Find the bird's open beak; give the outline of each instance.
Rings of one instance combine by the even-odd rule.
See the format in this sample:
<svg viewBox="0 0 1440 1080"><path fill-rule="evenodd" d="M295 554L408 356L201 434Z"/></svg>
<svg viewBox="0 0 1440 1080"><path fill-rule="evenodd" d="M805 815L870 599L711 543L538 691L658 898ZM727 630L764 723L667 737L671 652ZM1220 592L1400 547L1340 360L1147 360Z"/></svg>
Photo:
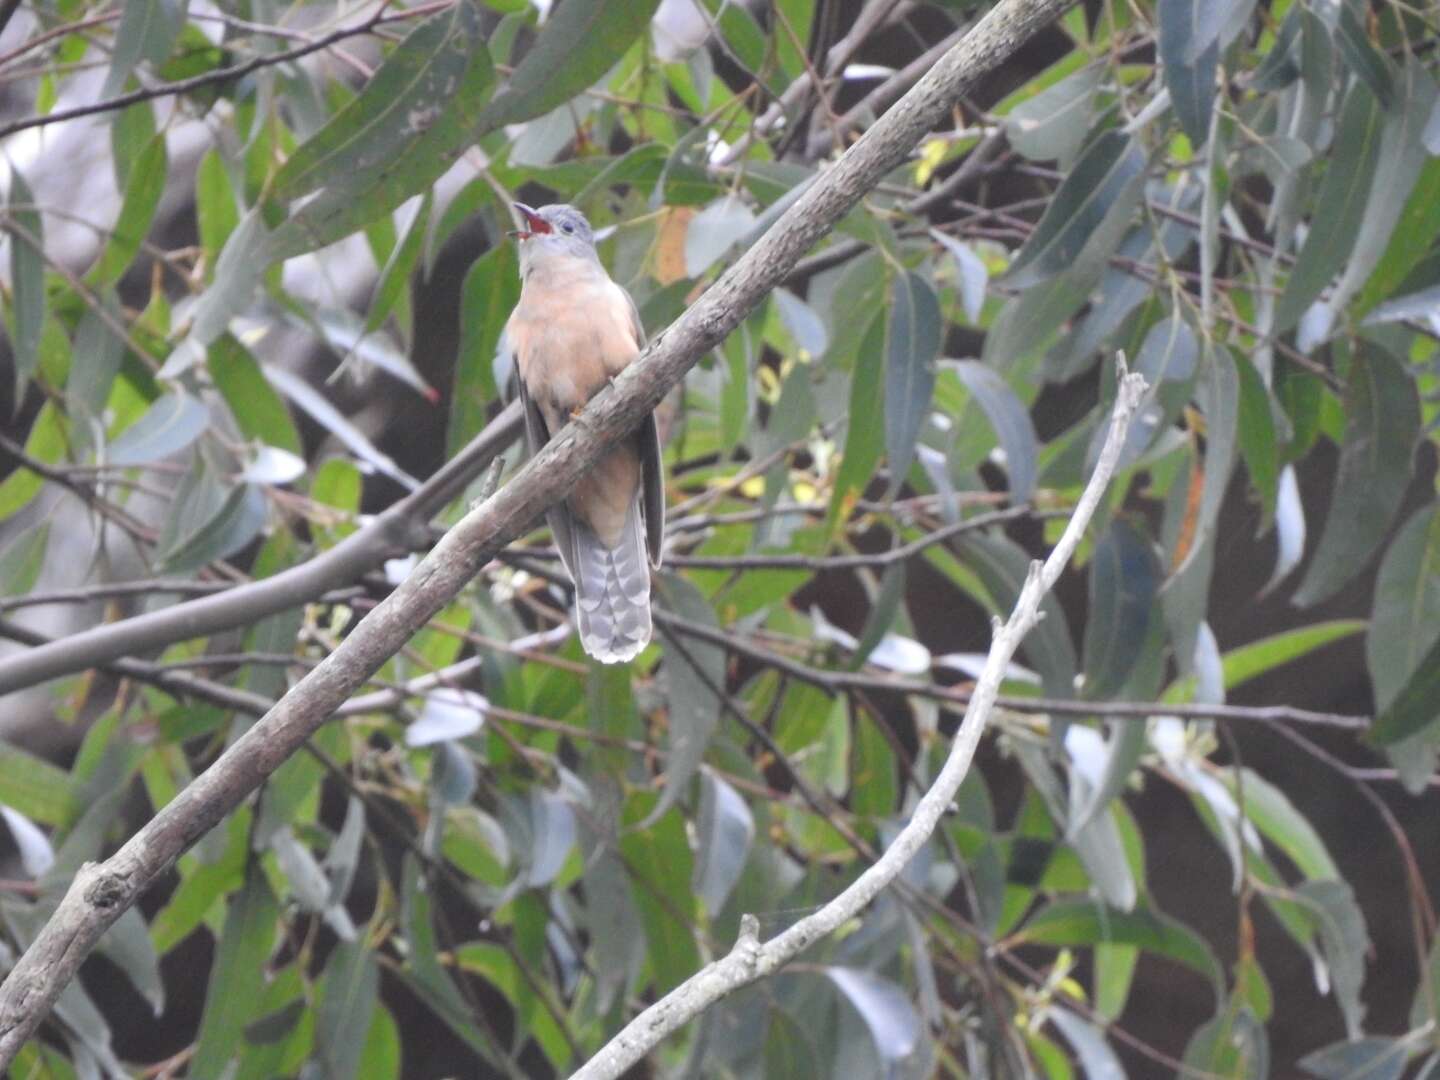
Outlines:
<svg viewBox="0 0 1440 1080"><path fill-rule="evenodd" d="M512 205L523 218L526 228L522 230L513 232L509 235L521 240L529 239L536 235L548 234L554 231L552 225L529 206L517 202Z"/></svg>

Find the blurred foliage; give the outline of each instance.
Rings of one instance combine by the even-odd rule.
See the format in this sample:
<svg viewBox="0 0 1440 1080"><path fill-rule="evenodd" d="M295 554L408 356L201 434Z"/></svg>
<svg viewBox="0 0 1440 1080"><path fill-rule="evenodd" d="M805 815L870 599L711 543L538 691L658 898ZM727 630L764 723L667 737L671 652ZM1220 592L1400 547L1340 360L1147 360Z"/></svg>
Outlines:
<svg viewBox="0 0 1440 1080"><path fill-rule="evenodd" d="M1114 393L1110 356L1122 349L1155 389L1070 588L1023 647L986 759L922 856L860 922L771 981L726 999L655 1056L657 1075L1117 1077L1138 962L1163 965L1214 1017L1139 1061L1150 1071L1239 1078L1438 1075L1436 958L1422 963L1411 1017L1366 1024L1367 922L1318 822L1226 749L1224 728L1204 716L1238 686L1344 638L1364 634L1377 720L1367 739L1394 771L1363 774L1318 751L1310 765L1326 785L1431 784L1440 737L1440 516L1407 496L1418 451L1435 437L1440 289L1440 131L1433 8L1394 0L1096 0L1077 6L974 99L963 103L687 381L667 412L671 558L657 588L658 639L633 666L607 670L582 662L543 535L490 568L376 677L385 693L332 722L107 935L93 975L69 988L10 1076L362 1077L565 1074L644 1005L729 948L746 911L770 934L839 892L890 838L943 760L994 615L1009 609L1032 557L1078 495ZM336 4L27 4L5 34L5 326L16 401L0 509L0 632L9 637L55 581L136 612L320 559L415 481L416 416L451 456L481 431L507 392L495 341L518 291L507 201L572 201L600 227L603 257L656 334L916 75L903 69L989 4L821 0L569 0ZM0 806L16 852L0 897L6 964L34 935L80 863L111 851L254 718L158 677L179 669L268 700L329 650L404 569L377 561L349 587L202 640L176 640L123 680L81 672L48 687L49 711L76 741L64 767L0 744ZM1128 797L1158 780L1183 792L1233 870L1234 950L1167 916L1146 883L1159 836ZM1267 1025L1284 1008L1253 945L1260 918L1284 928L1349 1035L1299 1062L1272 1060ZM1209 608L1222 538L1226 564L1267 565L1294 618L1275 636L1219 642ZM46 143L70 109L113 176L113 205L69 198ZM461 251L473 255L443 357L420 301ZM1315 610L1379 565L1371 609L1347 620ZM1221 535L1226 499L1256 505L1261 536ZM1438 955L1423 880L1410 874L1418 947ZM287 333L315 346L323 369L282 363L273 344ZM80 221L92 240L79 263L58 256L54 233ZM197 938L212 943L204 989L181 972ZM1330 488L1321 505L1303 503L1300 474ZM827 71L824 97L785 91ZM331 279L359 265L359 300ZM1295 731L1320 716L1254 717ZM481 480L439 516L454 521Z"/></svg>

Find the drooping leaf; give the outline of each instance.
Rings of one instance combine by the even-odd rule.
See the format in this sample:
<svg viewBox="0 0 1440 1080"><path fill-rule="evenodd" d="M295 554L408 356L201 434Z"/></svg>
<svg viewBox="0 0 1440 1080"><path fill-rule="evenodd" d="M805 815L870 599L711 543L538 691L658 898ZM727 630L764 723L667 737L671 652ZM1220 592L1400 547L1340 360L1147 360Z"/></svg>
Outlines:
<svg viewBox="0 0 1440 1080"><path fill-rule="evenodd" d="M685 231L684 252L685 275L691 278L698 277L725 255L755 227L756 219L753 211L739 196L725 195L691 218Z"/></svg>
<svg viewBox="0 0 1440 1080"><path fill-rule="evenodd" d="M1354 248L1346 262L1344 272L1324 304L1332 321L1364 284L1387 250L1393 233L1427 159L1420 135L1437 102L1436 82L1419 63L1410 63L1398 85L1404 97L1386 114L1378 151L1379 162L1358 229ZM1341 11L1350 11L1347 4Z"/></svg>
<svg viewBox="0 0 1440 1080"><path fill-rule="evenodd" d="M1421 420L1415 382L1404 366L1382 349L1362 344L1355 352L1345 396L1346 425L1334 490L1324 530L1309 568L1293 600L1305 607L1331 596L1361 570L1385 534L1408 485Z"/></svg>
<svg viewBox="0 0 1440 1080"><path fill-rule="evenodd" d="M320 998L316 1023L316 1051L327 1080L345 1080L360 1075L371 1076L368 1062L364 1074L359 1071L378 996L379 970L374 953L363 942L341 942L331 954L320 984Z"/></svg>
<svg viewBox="0 0 1440 1080"><path fill-rule="evenodd" d="M396 244L377 281L370 302L370 309L365 318L363 335L369 335L378 330L403 298L409 286L410 277L422 251L432 208L432 194L427 192L411 220L401 241Z"/></svg>
<svg viewBox="0 0 1440 1080"><path fill-rule="evenodd" d="M1390 109L1394 96L1394 75L1388 59L1371 41L1352 0L1342 0L1336 6L1335 41L1339 52L1352 72L1366 84L1384 108Z"/></svg>
<svg viewBox="0 0 1440 1080"><path fill-rule="evenodd" d="M967 535L963 537L960 554L963 560L981 580L996 608L992 613L1005 618L1018 597L1028 571L1029 559L1025 551L1003 534L993 536ZM1062 610L1051 593L1040 602L1044 617L1025 639L1020 648L1029 663L1043 677L1046 696L1066 698L1074 696L1077 663L1074 646Z"/></svg>
<svg viewBox="0 0 1440 1080"><path fill-rule="evenodd" d="M1379 568L1366 644L1367 664L1377 703L1382 712L1396 699L1405 683L1421 666L1421 658L1440 637L1440 511L1432 504L1415 512L1392 540Z"/></svg>
<svg viewBox="0 0 1440 1080"><path fill-rule="evenodd" d="M459 96L461 108L474 106L463 97L483 92L493 77L488 52L479 41L478 12L472 3L462 2L418 24L392 51L359 94L291 154L271 182L271 198L288 201L409 154L414 153L420 137L433 128L445 108Z"/></svg>
<svg viewBox="0 0 1440 1080"><path fill-rule="evenodd" d="M646 826L659 819L685 792L699 767L720 719L726 672L726 655L723 647L691 637L679 643L671 642L663 668L665 689L669 708L669 737L665 785ZM657 599L665 609L691 623L719 629L713 607L693 584L682 577L667 575L659 580Z"/></svg>
<svg viewBox="0 0 1440 1080"><path fill-rule="evenodd" d="M1240 452L1262 507L1262 532L1274 513L1279 484L1278 438L1275 427L1274 410L1270 394L1249 356L1239 355L1235 357L1239 386L1237 430Z"/></svg>
<svg viewBox="0 0 1440 1080"><path fill-rule="evenodd" d="M158 66L168 58L172 47L185 23L188 0L126 0L116 32L110 69L100 93L100 98L112 98L121 91L134 68L142 60Z"/></svg>
<svg viewBox="0 0 1440 1080"><path fill-rule="evenodd" d="M275 365L265 365L262 369L265 378L278 390L333 434L353 452L376 469L412 490L420 484L407 473L388 455L378 449L362 431L342 415L334 405L302 378L294 373Z"/></svg>
<svg viewBox="0 0 1440 1080"><path fill-rule="evenodd" d="M1030 413L1006 381L995 371L976 361L946 361L943 366L955 372L980 405L995 432L1004 455L1004 464L1008 475L1011 498L1016 502L1025 502L1033 495L1038 467L1039 441Z"/></svg>
<svg viewBox="0 0 1440 1080"><path fill-rule="evenodd" d="M1075 1013L1063 1007L1050 1009L1049 1018L1059 1029L1074 1049L1088 1080L1124 1080L1125 1070L1106 1040L1102 1031Z"/></svg>
<svg viewBox="0 0 1440 1080"><path fill-rule="evenodd" d="M1350 1038L1358 1038L1366 1011L1361 998L1365 976L1366 957L1371 945L1363 916L1350 885L1338 879L1306 881L1294 893L1313 921L1327 971L1330 989L1340 1006Z"/></svg>
<svg viewBox="0 0 1440 1080"><path fill-rule="evenodd" d="M245 884L229 905L211 976L194 1054L189 1064L188 1075L198 1078L221 1078L241 1039L246 1025L255 1017L268 960L274 943L278 905L257 863L246 877Z"/></svg>
<svg viewBox="0 0 1440 1080"><path fill-rule="evenodd" d="M908 271L893 279L892 305L886 327L885 408L886 447L891 473L891 492L898 491L908 472L923 423L930 410L935 380L935 364L943 339L943 322L937 297L929 283L918 274Z"/></svg>
<svg viewBox="0 0 1440 1080"><path fill-rule="evenodd" d="M270 261L325 246L389 212L439 178L474 138L495 73L482 35L480 14L471 0L463 0L418 25L392 53L360 95L295 152L277 174L271 189L271 200L289 200L320 188L319 194L299 208L271 237L265 251Z"/></svg>
<svg viewBox="0 0 1440 1080"><path fill-rule="evenodd" d="M163 565L169 572L180 573L196 569L214 560L227 558L248 545L259 533L267 518L267 501L260 489L253 484L243 483L231 488L213 514L194 530L179 538L175 544L165 547L160 554Z"/></svg>
<svg viewBox="0 0 1440 1080"><path fill-rule="evenodd" d="M1067 163L1080 147L1089 129L1096 93L1105 75L1103 66L1091 63L1068 75L1012 108L1005 118L1005 128L1008 141L1019 153L1032 160L1056 160Z"/></svg>
<svg viewBox="0 0 1440 1080"><path fill-rule="evenodd" d="M1038 911L1012 939L1018 942L1065 946L1091 946L1101 942L1113 942L1135 946L1145 951L1177 962L1208 979L1217 991L1223 987L1223 978L1218 962L1206 942L1182 923L1142 906L1128 913L1109 909L1090 900L1062 900L1050 904Z"/></svg>
<svg viewBox="0 0 1440 1080"><path fill-rule="evenodd" d="M918 1052L922 1031L921 1019L905 993L893 982L872 972L850 967L830 966L825 969L826 975L864 1022L882 1064L889 1069L894 1069Z"/></svg>
<svg viewBox="0 0 1440 1080"><path fill-rule="evenodd" d="M1348 1041L1335 1043L1307 1055L1298 1062L1311 1076L1324 1080L1399 1080L1404 1073L1413 1048L1408 1040L1377 1036L1369 1036Z"/></svg>
<svg viewBox="0 0 1440 1080"><path fill-rule="evenodd" d="M485 424L487 405L497 399L503 389L495 385L494 362L506 319L518 301L520 285L515 249L512 244L502 244L478 258L465 276L461 291L460 336L447 432L447 451L453 457Z"/></svg>
<svg viewBox="0 0 1440 1080"><path fill-rule="evenodd" d="M1123 686L1140 654L1149 630L1161 577L1159 565L1148 539L1123 519L1116 518L1097 544L1091 566L1091 609L1085 635L1086 696L1101 700Z"/></svg>
<svg viewBox="0 0 1440 1080"><path fill-rule="evenodd" d="M207 351L207 367L214 382L231 411L237 426L244 436L298 456L303 450L295 425L285 404L264 376L260 366L250 352L229 334L217 338Z"/></svg>
<svg viewBox="0 0 1440 1080"><path fill-rule="evenodd" d="M1215 92L1215 78L1219 55L1218 37L1225 5L1218 0L1159 0L1157 11L1159 23L1159 47L1166 87L1181 127L1197 149L1204 144L1208 135Z"/></svg>
<svg viewBox="0 0 1440 1080"><path fill-rule="evenodd" d="M712 918L716 917L739 879L755 836L755 821L748 805L732 786L716 774L706 771L701 774L700 814L697 825L697 848L693 886Z"/></svg>
<svg viewBox="0 0 1440 1080"><path fill-rule="evenodd" d="M12 167L10 171L9 206L7 210L13 223L10 227L10 263L13 310L13 346L18 379L25 380L33 374L38 363L40 343L46 317L47 301L44 274L44 238L42 218L33 195L19 170Z"/></svg>
<svg viewBox="0 0 1440 1080"><path fill-rule="evenodd" d="M209 426L209 412L203 403L188 393L172 392L159 397L140 419L118 436L110 446L108 456L111 463L118 465L136 465L152 463L176 453L193 443Z"/></svg>
<svg viewBox="0 0 1440 1080"><path fill-rule="evenodd" d="M1283 331L1293 327L1351 254L1367 205L1367 197L1376 171L1385 115L1376 96L1363 82L1355 82L1347 95L1340 117L1333 150L1312 218L1318 226L1310 230L1275 309L1275 331Z"/></svg>
<svg viewBox="0 0 1440 1080"><path fill-rule="evenodd" d="M151 226L166 182L168 161L164 133L151 137L133 163L115 224L96 264L88 276L88 283L95 287L111 285L117 282L132 263Z"/></svg>
<svg viewBox="0 0 1440 1080"><path fill-rule="evenodd" d="M979 323L988 286L989 271L983 260L966 244L937 229L932 229L930 233L951 255L956 271L956 284L966 316L971 323Z"/></svg>
<svg viewBox="0 0 1440 1080"><path fill-rule="evenodd" d="M647 28L660 0L593 0L561 6L547 22L506 83L496 93L475 122L480 131L490 131L546 114L594 84L626 51L631 44Z"/></svg>
<svg viewBox="0 0 1440 1080"><path fill-rule="evenodd" d="M629 829L623 836L619 846L632 874L641 879L633 891L648 945L647 962L659 992L665 992L696 972L700 966L699 953L689 921L693 916L695 898L691 888L693 859L684 824L674 808L648 827ZM627 826L650 817L655 798L648 792L628 798L625 813Z"/></svg>
<svg viewBox="0 0 1440 1080"><path fill-rule="evenodd" d="M1146 157L1134 140L1116 130L1104 132L1089 145L1060 184L1041 219L1008 270L1004 280L1011 288L1026 289L1056 276L1072 266L1090 241L1103 230L1110 233L1113 222L1124 224L1139 195Z"/></svg>
<svg viewBox="0 0 1440 1080"><path fill-rule="evenodd" d="M831 531L849 515L852 506L874 474L884 446L885 427L883 411L874 407L882 398L885 372L884 355L885 335L888 319L874 317L864 334L856 358L847 419L845 441L827 519L827 531Z"/></svg>

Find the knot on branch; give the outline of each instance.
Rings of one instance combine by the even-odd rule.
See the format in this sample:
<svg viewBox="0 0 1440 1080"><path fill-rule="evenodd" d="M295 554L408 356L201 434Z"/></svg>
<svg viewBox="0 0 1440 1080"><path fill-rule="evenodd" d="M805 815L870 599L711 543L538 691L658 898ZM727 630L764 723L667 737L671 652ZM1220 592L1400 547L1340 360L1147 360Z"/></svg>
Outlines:
<svg viewBox="0 0 1440 1080"><path fill-rule="evenodd" d="M105 872L93 864L88 864L82 869L82 873L95 874L95 879L86 885L83 895L85 902L96 909L107 911L124 903L128 890L126 881L121 875Z"/></svg>

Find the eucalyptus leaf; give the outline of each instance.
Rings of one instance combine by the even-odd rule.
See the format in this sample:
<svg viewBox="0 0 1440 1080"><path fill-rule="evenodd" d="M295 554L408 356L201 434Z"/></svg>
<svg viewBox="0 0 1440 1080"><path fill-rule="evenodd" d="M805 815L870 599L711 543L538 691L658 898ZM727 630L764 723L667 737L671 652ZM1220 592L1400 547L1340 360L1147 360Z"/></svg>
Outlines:
<svg viewBox="0 0 1440 1080"><path fill-rule="evenodd" d="M10 171L9 204L7 210L12 222L8 230L10 234L10 266L14 324L12 345L19 379L30 378L38 363L40 342L46 318L47 300L44 272L44 236L42 218L33 195L20 171L12 167Z"/></svg>
<svg viewBox="0 0 1440 1080"><path fill-rule="evenodd" d="M1299 606L1311 606L1334 594L1363 569L1375 548L1384 537L1407 489L1420 427L1420 413L1415 383L1407 368L1379 347L1363 346L1355 351L1345 395L1346 426L1337 474L1326 523L1310 566L1293 599Z"/></svg>
<svg viewBox="0 0 1440 1080"><path fill-rule="evenodd" d="M909 469L923 423L930 410L935 380L935 365L943 340L943 323L938 300L931 285L918 274L908 271L897 275L892 282L891 307L886 327L885 406L886 449L891 471L891 493L898 491Z"/></svg>
<svg viewBox="0 0 1440 1080"><path fill-rule="evenodd" d="M1054 277L1070 267L1109 220L1126 220L1140 193L1146 157L1134 139L1114 130L1102 133L1083 152L1052 197L1046 211L1006 273L1004 282L1014 289L1024 289Z"/></svg>

